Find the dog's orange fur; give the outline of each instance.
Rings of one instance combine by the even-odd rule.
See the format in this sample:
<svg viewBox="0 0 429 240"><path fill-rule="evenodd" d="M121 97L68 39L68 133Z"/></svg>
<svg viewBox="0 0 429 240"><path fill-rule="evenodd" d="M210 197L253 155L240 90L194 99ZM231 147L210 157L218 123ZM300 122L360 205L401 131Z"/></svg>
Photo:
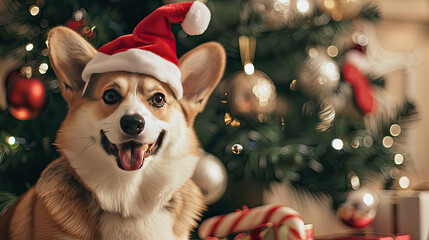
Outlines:
<svg viewBox="0 0 429 240"><path fill-rule="evenodd" d="M190 156L199 156L199 143L192 128L195 117L204 108L208 97L214 89L221 77L225 64L225 54L223 49L219 44L211 43L203 45L188 53L179 60L184 88L184 98L180 101L176 99L167 84L160 82L149 76L132 73L119 72L98 74L94 75L84 96L80 96L84 85L80 75L85 65L97 52L91 46L72 30L62 27L52 29L48 37L51 61L57 75L61 82L62 93L69 105L69 112L59 131L57 142L60 153L69 146L70 142L68 132L61 130L75 120L75 113L80 111L81 107L93 104L98 105L92 114L97 118L101 119L105 118L114 112L118 106L103 105L100 101L104 90L115 86L126 96L130 78L139 78L139 91L142 102L155 91L164 93L168 101L168 107L155 109L147 106L155 117L164 121L168 121L170 112L169 108L174 108L180 110L188 125L186 151ZM101 207L100 202L96 195L73 167L68 158L64 155L53 162L45 169L36 185L23 194L0 218L0 239L101 239L103 230L99 219L106 211ZM172 221L172 228L165 231L172 231L176 239L185 239L196 225L196 220L201 212L205 207L202 194L195 184L189 177L182 186L175 191L163 209L170 214ZM210 80L200 84L186 80L199 77ZM200 65L209 62L214 66L206 66Z"/></svg>

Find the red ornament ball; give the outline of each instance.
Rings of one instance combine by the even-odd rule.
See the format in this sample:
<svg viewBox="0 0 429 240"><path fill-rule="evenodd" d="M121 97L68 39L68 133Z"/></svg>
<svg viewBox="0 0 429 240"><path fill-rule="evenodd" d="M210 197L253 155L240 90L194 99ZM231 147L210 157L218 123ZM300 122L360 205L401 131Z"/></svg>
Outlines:
<svg viewBox="0 0 429 240"><path fill-rule="evenodd" d="M39 79L33 78L28 79L24 77L17 72L12 72L8 77L6 81L7 97L8 108L10 113L16 118L20 120L27 120L35 118L40 114L43 108L46 98L46 93L45 88L43 84Z"/></svg>
<svg viewBox="0 0 429 240"><path fill-rule="evenodd" d="M363 228L370 225L374 220L379 202L378 195L367 189L360 189L350 193L345 202L341 205L337 211L337 216L347 225L356 228Z"/></svg>
<svg viewBox="0 0 429 240"><path fill-rule="evenodd" d="M81 19L82 20L77 21L73 19L71 19L67 21L66 26L71 29L77 31L84 27L85 23L86 24L85 20Z"/></svg>

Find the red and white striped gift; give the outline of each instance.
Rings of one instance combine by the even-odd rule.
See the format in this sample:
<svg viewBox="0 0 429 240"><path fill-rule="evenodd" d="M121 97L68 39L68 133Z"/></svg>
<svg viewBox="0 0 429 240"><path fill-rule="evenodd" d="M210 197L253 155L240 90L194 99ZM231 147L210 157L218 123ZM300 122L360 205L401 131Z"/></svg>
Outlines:
<svg viewBox="0 0 429 240"><path fill-rule="evenodd" d="M256 208L248 209L245 206L243 209L224 215L213 217L206 220L200 225L199 232L200 238L204 239L210 236L222 238L227 236L232 233L250 231L270 225L274 226L285 225L288 227L291 234L290 239L300 239L305 240L306 236L304 228L304 223L298 212L289 207L278 205L264 205Z"/></svg>

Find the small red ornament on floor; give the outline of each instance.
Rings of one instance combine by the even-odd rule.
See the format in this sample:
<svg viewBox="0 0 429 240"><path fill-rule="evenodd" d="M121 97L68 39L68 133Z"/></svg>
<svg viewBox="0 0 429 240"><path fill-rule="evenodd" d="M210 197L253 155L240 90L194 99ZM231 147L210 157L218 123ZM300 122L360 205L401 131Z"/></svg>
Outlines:
<svg viewBox="0 0 429 240"><path fill-rule="evenodd" d="M45 103L46 95L45 87L39 79L35 78L27 78L23 76L16 71L14 71L8 75L6 82L7 98L8 108L10 113L16 118L20 120L29 120L37 117L41 112Z"/></svg>

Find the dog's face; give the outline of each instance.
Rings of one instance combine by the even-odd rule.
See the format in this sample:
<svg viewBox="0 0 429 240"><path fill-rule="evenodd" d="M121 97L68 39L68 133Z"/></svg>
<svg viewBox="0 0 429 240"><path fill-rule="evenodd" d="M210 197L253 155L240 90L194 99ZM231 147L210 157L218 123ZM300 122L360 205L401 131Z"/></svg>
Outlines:
<svg viewBox="0 0 429 240"><path fill-rule="evenodd" d="M225 63L225 52L219 44L211 43L201 45L183 56L179 61L184 91L183 99L177 100L169 86L148 75L125 72L112 72L93 75L83 96L82 94L84 83L80 76L86 64L96 53L92 46L72 30L62 27L52 29L48 37L51 63L62 85L62 93L69 105L69 112L58 133L57 144L83 183L93 191L104 209L119 212L126 216L145 206L154 208L160 202L167 201L173 192L191 176L198 159L198 141L193 130L193 123L196 115L203 110L209 96L222 76ZM140 193L140 189L144 189L144 193Z"/></svg>
<svg viewBox="0 0 429 240"><path fill-rule="evenodd" d="M178 138L168 136L172 134L179 134L173 129L180 128L186 129L186 125L180 122L181 116L176 116L181 112L181 107L168 86L152 77L145 75L121 72L94 75L85 95L89 100L91 109L84 111L93 116L83 117L82 125L92 121L94 126L99 126L89 130L99 140L95 147L102 148L111 158L115 158L118 168L125 171L134 171L146 166L148 162L161 151L165 139L171 140ZM84 133L77 133L83 136ZM175 145L170 143L166 145Z"/></svg>

